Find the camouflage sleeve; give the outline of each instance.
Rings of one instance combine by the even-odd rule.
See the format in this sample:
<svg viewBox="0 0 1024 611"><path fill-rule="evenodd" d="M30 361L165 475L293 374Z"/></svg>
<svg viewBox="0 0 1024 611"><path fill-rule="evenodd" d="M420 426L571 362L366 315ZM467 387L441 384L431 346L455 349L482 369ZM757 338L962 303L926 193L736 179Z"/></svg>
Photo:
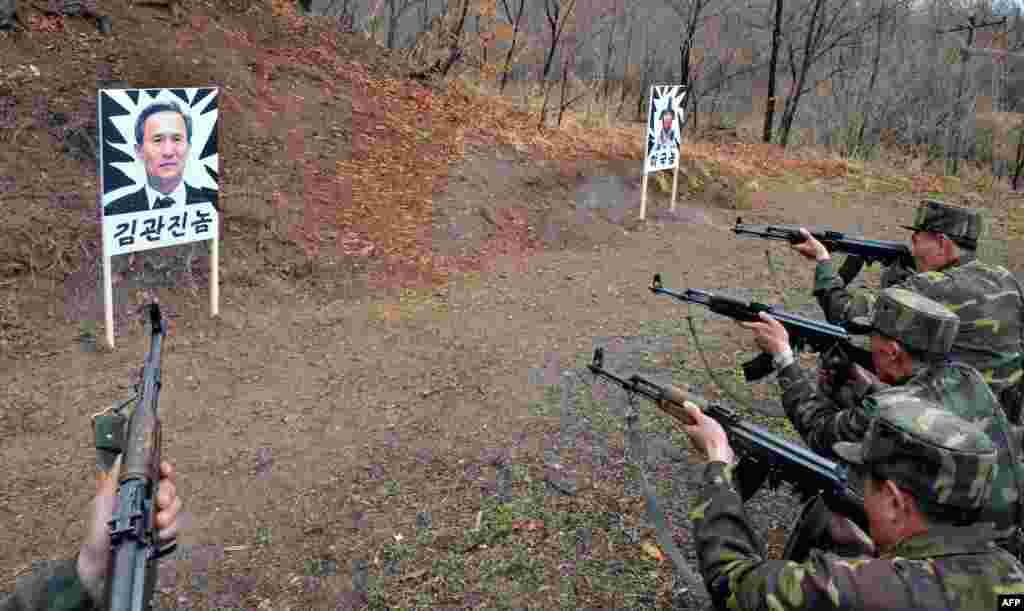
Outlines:
<svg viewBox="0 0 1024 611"><path fill-rule="evenodd" d="M852 291L846 289L843 281L835 270L831 260L817 263L815 271L814 294L829 323L841 326L855 316L868 316L875 297L875 292L863 288Z"/></svg>
<svg viewBox="0 0 1024 611"><path fill-rule="evenodd" d="M783 393L782 404L787 416L810 449L824 456L834 459L833 444L839 441L859 442L863 438L870 422L870 416L862 404L844 409L833 399L822 394L810 374L802 369L796 362L779 371L778 380Z"/></svg>
<svg viewBox="0 0 1024 611"><path fill-rule="evenodd" d="M689 516L693 524L699 567L707 588L717 608L738 611L781 611L803 609L829 610L837 609L896 608L884 606L872 607L879 583L896 582L882 592L902 592L904 588L888 562L868 559L843 559L812 550L809 560L803 564L767 559L763 543L753 529L745 513L741 499L732 484L733 467L720 462L707 464L702 489Z"/></svg>
<svg viewBox="0 0 1024 611"><path fill-rule="evenodd" d="M18 579L14 592L0 597L0 611L94 611L96 608L82 586L78 576L76 559L43 562L31 573Z"/></svg>

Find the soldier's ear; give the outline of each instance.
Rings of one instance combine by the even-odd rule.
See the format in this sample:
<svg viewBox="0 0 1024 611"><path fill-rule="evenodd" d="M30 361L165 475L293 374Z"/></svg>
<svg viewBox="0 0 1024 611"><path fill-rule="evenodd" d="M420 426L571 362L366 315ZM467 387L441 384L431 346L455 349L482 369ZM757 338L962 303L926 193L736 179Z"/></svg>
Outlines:
<svg viewBox="0 0 1024 611"><path fill-rule="evenodd" d="M884 506L889 513L888 518L894 522L898 519L905 520L916 510L916 504L911 492L900 487L893 480L884 480L881 490L885 498Z"/></svg>

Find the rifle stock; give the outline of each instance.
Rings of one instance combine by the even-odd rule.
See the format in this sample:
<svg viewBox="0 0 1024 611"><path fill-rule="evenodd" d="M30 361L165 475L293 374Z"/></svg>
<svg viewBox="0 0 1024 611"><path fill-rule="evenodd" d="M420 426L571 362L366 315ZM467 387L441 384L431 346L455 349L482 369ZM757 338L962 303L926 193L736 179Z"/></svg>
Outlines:
<svg viewBox="0 0 1024 611"><path fill-rule="evenodd" d="M141 388L134 408L126 426L122 450L122 465L119 479L115 512L110 522L111 556L105 608L111 611L149 611L152 607L152 598L156 580L158 559L173 551L177 543L172 541L161 549L154 520L159 486L161 454L161 425L157 411L161 384L161 356L162 340L166 333L158 304L151 304L148 309L152 330L150 348L143 365Z"/></svg>
<svg viewBox="0 0 1024 611"><path fill-rule="evenodd" d="M775 489L781 481L789 483L804 500L820 494L832 511L847 516L863 528L868 528L862 497L849 485L849 471L846 465L828 459L757 425L744 422L738 413L716 402L707 402L680 388L673 386L659 386L637 375L624 379L603 368L604 348L597 348L588 369L595 374L618 385L631 394L638 394L652 401L658 408L684 424L693 424L682 411L689 402L720 423L741 460L736 470L738 492L745 503L767 483Z"/></svg>

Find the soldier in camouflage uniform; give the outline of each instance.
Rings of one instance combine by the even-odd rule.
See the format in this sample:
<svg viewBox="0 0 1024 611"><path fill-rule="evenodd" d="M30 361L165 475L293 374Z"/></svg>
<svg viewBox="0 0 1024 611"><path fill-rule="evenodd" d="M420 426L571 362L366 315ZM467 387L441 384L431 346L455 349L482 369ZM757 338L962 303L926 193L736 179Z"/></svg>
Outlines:
<svg viewBox="0 0 1024 611"><path fill-rule="evenodd" d="M981 218L977 210L952 206L933 200L924 200L918 208L913 225L903 227L912 231L912 251L918 272L895 285L920 294L944 305L960 317L960 330L951 349L950 358L967 364L978 370L998 398L1013 424L1022 424L1021 414L1024 350L1024 294L1014 275L1003 267L979 261L975 253L981 229ZM869 317L878 293L865 289L849 291L834 269L827 249L807 233L807 241L792 247L806 257L816 261L814 292L829 322L844 326L857 317Z"/></svg>
<svg viewBox="0 0 1024 611"><path fill-rule="evenodd" d="M773 356L783 394L783 408L796 429L812 450L834 459L833 445L838 442L860 442L884 400L930 400L966 421L978 424L991 439L998 452L998 464L991 496L982 514L982 521L995 523L999 539L1007 549L1017 550L1017 528L1024 519L1020 493L1024 485L1024 466L1021 462L1019 445L1003 410L978 371L966 364L950 361L945 358L958 334L959 318L942 305L903 288L892 287L881 292L875 301L872 319L856 318L855 323L871 331L872 358L880 380L889 386L868 386L859 404L846 409L820 391L810 375L797 364L789 347L788 334L783 326L766 314L762 314L762 322L740 323L753 331L759 347Z"/></svg>
<svg viewBox="0 0 1024 611"><path fill-rule="evenodd" d="M996 608L998 594L1024 593L1024 566L1010 554L992 544L994 534L990 525L973 520L988 498L998 453L983 431L926 399L898 397L879 399L878 411L861 444L837 443L833 451L850 464L855 476L863 480L866 511L879 556L843 557L813 549L807 561L768 560L763 542L755 535L734 482L735 457L722 426L690 402L685 409L693 424L684 427L695 447L707 457L703 486L690 512L700 571L717 609L787 611L801 609L971 611Z"/></svg>
<svg viewBox="0 0 1024 611"><path fill-rule="evenodd" d="M41 563L30 575L19 578L14 592L0 599L0 611L94 611L104 608L105 587L111 552L108 524L112 517L120 468L120 458L107 476L101 476L98 493L93 503L88 535L76 558ZM176 538L179 526L178 515L182 507L182 500L177 494L174 469L168 462L162 462L155 520L161 543L168 543Z"/></svg>

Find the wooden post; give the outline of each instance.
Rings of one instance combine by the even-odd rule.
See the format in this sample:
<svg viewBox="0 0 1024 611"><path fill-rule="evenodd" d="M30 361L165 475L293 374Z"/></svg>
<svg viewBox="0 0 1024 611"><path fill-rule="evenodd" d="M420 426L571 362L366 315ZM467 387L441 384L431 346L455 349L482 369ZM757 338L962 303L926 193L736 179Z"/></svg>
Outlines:
<svg viewBox="0 0 1024 611"><path fill-rule="evenodd" d="M648 175L646 172L643 174L642 185L642 193L641 204L640 219L643 220L645 219L646 204L647 191Z"/></svg>
<svg viewBox="0 0 1024 611"><path fill-rule="evenodd" d="M111 258L106 252L103 252L103 272L104 294L105 323L107 344L110 349L114 349L114 325L111 268ZM107 249L104 242L104 251Z"/></svg>
<svg viewBox="0 0 1024 611"><path fill-rule="evenodd" d="M210 252L211 258L210 289L210 300L211 316L215 317L219 316L219 238L216 234L211 241ZM219 234L219 221L217 228Z"/></svg>

